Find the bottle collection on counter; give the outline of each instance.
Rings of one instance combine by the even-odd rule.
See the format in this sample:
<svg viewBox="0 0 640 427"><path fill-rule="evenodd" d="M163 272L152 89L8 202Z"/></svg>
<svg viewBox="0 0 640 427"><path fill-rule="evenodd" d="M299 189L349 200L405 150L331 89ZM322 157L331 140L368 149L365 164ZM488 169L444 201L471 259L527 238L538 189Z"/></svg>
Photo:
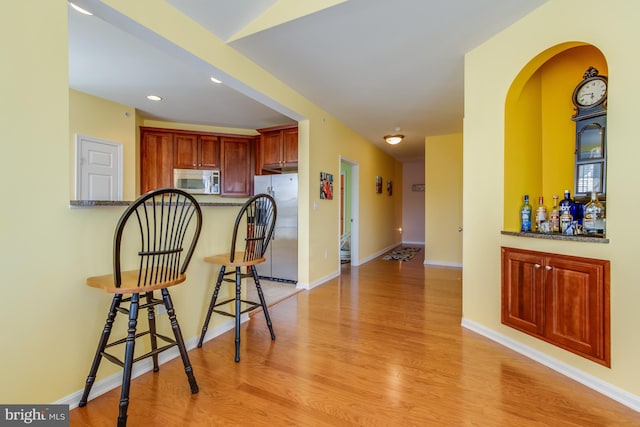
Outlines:
<svg viewBox="0 0 640 427"><path fill-rule="evenodd" d="M553 196L553 208L548 212L541 195L538 199L538 204L534 213L528 195L524 195L524 202L520 209L520 216L521 232L558 233L565 235L585 235L594 237L604 237L606 230L605 208L598 198L597 192L592 192L590 201L584 204L571 198L569 190L565 190L563 199L558 202L558 195Z"/></svg>

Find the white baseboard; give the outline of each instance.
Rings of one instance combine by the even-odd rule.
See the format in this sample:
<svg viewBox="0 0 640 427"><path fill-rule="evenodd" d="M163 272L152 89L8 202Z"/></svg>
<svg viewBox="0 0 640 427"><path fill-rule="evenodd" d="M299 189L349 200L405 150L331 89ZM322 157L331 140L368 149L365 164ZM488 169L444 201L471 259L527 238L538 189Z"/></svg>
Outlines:
<svg viewBox="0 0 640 427"><path fill-rule="evenodd" d="M402 245L418 245L425 246L425 242L423 241L404 241L403 240Z"/></svg>
<svg viewBox="0 0 640 427"><path fill-rule="evenodd" d="M426 265L438 267L461 268L462 268L464 264L460 263L455 263L440 261L426 260L425 258L424 265Z"/></svg>
<svg viewBox="0 0 640 427"><path fill-rule="evenodd" d="M403 244L401 242L397 242L363 259L361 259L357 265L361 265L373 260L374 259L380 256L401 245Z"/></svg>
<svg viewBox="0 0 640 427"><path fill-rule="evenodd" d="M92 387L89 397L89 401L116 388L120 387L122 383L122 370L110 376L95 382ZM206 332L204 343L234 328L236 322L232 319ZM83 388L52 403L69 405L69 409L73 409L77 407L85 388ZM150 358L134 364L132 371L132 379L137 377L145 373L153 371L153 364ZM174 347L159 354L159 365L162 365L175 358L181 356L177 347ZM195 349L200 336L196 336L184 341L187 351ZM243 314L241 318L241 322L246 322L249 318L248 314Z"/></svg>
<svg viewBox="0 0 640 427"><path fill-rule="evenodd" d="M465 328L469 329L521 354L570 378L616 401L636 411L640 412L640 396L635 395L575 368L574 367L523 344L495 331L469 320L463 318L461 324Z"/></svg>
<svg viewBox="0 0 640 427"><path fill-rule="evenodd" d="M341 271L337 270L336 271L329 274L310 283L298 283L297 288L307 289L308 290L320 285L330 280L340 276L340 272Z"/></svg>

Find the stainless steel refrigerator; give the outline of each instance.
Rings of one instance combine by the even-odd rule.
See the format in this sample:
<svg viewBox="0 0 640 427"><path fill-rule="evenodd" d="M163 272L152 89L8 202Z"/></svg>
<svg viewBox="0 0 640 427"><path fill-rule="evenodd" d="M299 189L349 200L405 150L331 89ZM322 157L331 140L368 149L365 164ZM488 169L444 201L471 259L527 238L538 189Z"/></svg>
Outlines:
<svg viewBox="0 0 640 427"><path fill-rule="evenodd" d="M258 275L264 279L296 284L298 280L298 237L297 233L298 223L298 177L297 173L254 176L254 194L263 193L269 194L276 200L277 214L274 236L266 255L266 262L257 266Z"/></svg>

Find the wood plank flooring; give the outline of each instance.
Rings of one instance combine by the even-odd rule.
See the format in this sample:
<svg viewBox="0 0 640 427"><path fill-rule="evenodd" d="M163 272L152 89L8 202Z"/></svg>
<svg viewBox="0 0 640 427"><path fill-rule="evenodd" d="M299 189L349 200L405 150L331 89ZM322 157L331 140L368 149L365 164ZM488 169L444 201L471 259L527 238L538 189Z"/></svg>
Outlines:
<svg viewBox="0 0 640 427"><path fill-rule="evenodd" d="M301 292L269 308L278 340L271 342L262 312L243 325L241 362L233 362L233 330L189 352L200 389L198 394L191 396L180 358L161 366L159 372L145 374L132 381L129 426L532 426L640 426L640 414L506 348L461 327L461 270L424 267L422 250L411 262L375 260L356 268L344 264L341 277L308 291ZM120 388L88 402L87 407L71 410L71 426L111 426L116 424Z"/></svg>

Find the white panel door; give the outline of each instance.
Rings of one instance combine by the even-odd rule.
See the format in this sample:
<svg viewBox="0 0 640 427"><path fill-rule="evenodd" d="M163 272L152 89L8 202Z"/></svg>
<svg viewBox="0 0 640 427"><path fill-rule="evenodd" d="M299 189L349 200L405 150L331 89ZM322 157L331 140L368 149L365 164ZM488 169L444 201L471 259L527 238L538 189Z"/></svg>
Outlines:
<svg viewBox="0 0 640 427"><path fill-rule="evenodd" d="M81 200L122 200L122 144L98 139L77 134L76 138L77 154L76 197Z"/></svg>

